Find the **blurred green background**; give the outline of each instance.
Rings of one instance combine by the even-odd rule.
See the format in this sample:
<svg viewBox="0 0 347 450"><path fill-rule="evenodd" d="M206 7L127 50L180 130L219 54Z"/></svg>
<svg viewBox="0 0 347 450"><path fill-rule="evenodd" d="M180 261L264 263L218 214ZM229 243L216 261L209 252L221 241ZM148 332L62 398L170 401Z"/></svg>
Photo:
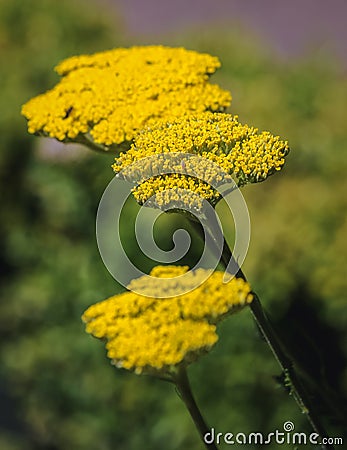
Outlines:
<svg viewBox="0 0 347 450"><path fill-rule="evenodd" d="M201 444L183 405L172 387L160 381L123 372L112 367L106 357L102 344L85 334L80 315L89 305L121 290L106 270L98 253L95 235L95 215L102 192L113 176L110 166L113 156L95 154L80 148L59 146L52 141L31 136L27 133L25 119L20 116L20 106L31 97L54 85L58 79L52 69L61 59L76 54L141 43L125 36L120 19L102 3L88 1L0 0L1 95L0 100L0 163L2 196L1 235L1 302L0 306L1 364L0 449L17 450L201 449ZM295 355L302 377L307 380L311 396L330 436L341 436L345 428L347 385L347 344L346 275L347 225L346 212L347 130L346 125L347 85L346 74L334 59L314 54L300 61L275 61L265 48L244 33L211 28L207 31L164 36L156 42L210 52L221 59L222 67L213 79L234 94L231 112L238 114L241 120L288 138L292 150L284 170L264 183L247 187L243 191L249 207L252 225L252 239L244 269L291 353ZM214 350L190 368L193 389L209 424L221 432L282 431L284 421L295 422L296 431L311 431L306 419L279 382L280 371L254 324L248 310L222 323L220 341ZM173 230L181 225L179 217L171 215L163 219L158 233L160 245L167 246ZM129 253L136 257L136 249L132 245L132 231L127 226L124 235ZM129 201L126 220L136 215L137 205ZM149 261L137 259L146 272L150 267ZM233 228L226 215L224 226Z"/></svg>

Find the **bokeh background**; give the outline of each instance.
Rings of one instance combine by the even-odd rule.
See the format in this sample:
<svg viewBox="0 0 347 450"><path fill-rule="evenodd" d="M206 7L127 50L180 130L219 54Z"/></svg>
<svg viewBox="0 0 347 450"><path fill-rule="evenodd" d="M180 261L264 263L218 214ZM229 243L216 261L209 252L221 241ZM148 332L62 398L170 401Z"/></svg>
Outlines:
<svg viewBox="0 0 347 450"><path fill-rule="evenodd" d="M184 46L219 56L223 65L213 79L234 94L230 112L238 114L241 120L289 139L292 150L284 171L263 183L243 189L252 220L252 239L244 269L297 364L312 399L330 436L341 436L346 429L347 363L346 257L347 245L347 152L346 3L342 1L212 1L69 0L0 1L1 94L0 98L1 252L1 293L0 316L1 354L0 377L0 448L6 450L83 450L138 449L161 450L198 449L202 448L187 412L172 387L157 380L126 373L111 367L101 343L86 335L80 317L86 307L121 290L102 264L95 241L95 216L100 196L113 175L110 167L112 156L95 154L75 146L65 146L28 135L19 107L30 98L53 86L58 80L52 69L62 58L81 53L89 53L119 46L155 43ZM290 419L299 431L310 431L307 421L281 384L280 371L247 310L223 323L217 348L189 369L194 391L209 424L221 432L275 431ZM158 241L165 248L170 248L172 231L181 225L179 217L171 215L159 222ZM131 226L122 230L129 254L136 255ZM137 213L136 203L128 202L125 224ZM148 272L152 262L138 257L137 262ZM228 217L223 224L232 230Z"/></svg>

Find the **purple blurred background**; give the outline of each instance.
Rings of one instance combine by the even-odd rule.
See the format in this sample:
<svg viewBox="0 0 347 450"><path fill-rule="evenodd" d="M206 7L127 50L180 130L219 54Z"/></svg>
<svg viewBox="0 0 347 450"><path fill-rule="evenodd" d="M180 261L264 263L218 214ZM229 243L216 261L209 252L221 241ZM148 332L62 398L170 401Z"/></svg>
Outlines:
<svg viewBox="0 0 347 450"><path fill-rule="evenodd" d="M160 34L189 31L193 27L203 30L203 26L241 27L249 31L280 57L300 57L313 50L320 50L342 60L345 67L347 66L347 0L260 0L171 0L167 1L159 0L106 0L114 5L120 16L126 32L130 36L137 39L150 38L156 40Z"/></svg>

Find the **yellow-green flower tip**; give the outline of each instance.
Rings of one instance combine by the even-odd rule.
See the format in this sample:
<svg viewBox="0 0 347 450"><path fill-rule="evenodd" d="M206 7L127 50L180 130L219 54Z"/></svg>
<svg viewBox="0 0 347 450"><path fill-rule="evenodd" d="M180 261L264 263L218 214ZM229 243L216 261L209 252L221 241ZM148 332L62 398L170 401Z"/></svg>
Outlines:
<svg viewBox="0 0 347 450"><path fill-rule="evenodd" d="M121 153L112 167L116 173L126 170L130 175L132 164L142 160L142 173L137 181L138 185L132 192L135 198L141 205L152 197L157 207L165 207L178 198L188 208L200 208L204 199L214 205L221 196L215 187L228 181L228 176L232 177L239 186L262 181L274 173L282 169L289 151L288 142L283 140L267 131L259 132L258 129L239 122L238 117L223 113L204 112L159 123L153 127L148 127L137 136L129 151ZM180 158L165 158L165 154L181 152ZM191 161L183 157L185 153L200 156ZM182 163L187 170L186 174L182 174ZM150 157L150 163L143 159ZM211 162L217 165L211 169ZM173 174L166 174L169 168ZM188 190L197 195L190 195ZM150 176L156 171L155 177ZM140 166L135 164L135 169Z"/></svg>
<svg viewBox="0 0 347 450"><path fill-rule="evenodd" d="M227 283L223 283L223 272L215 271L198 287L182 295L169 298L158 298L154 291L155 297L143 296L130 291L111 297L88 308L83 315L83 320L86 324L86 331L95 337L106 340L107 355L116 366L140 373L148 373L159 375L172 372L177 365L190 363L211 349L218 339L216 332L216 323L226 316L249 304L253 299L250 287L244 280L233 278ZM174 284L170 283L174 277L187 273L188 267L170 266L158 266L151 271L151 277L168 278L168 291L174 290ZM190 277L184 278L187 285L191 283L190 276L196 281L200 276L202 280L206 278L206 269L199 269L188 273ZM150 288L150 281L142 277L132 281L129 287L138 287L145 282L147 289Z"/></svg>
<svg viewBox="0 0 347 450"><path fill-rule="evenodd" d="M74 56L60 63L55 69L63 78L53 89L28 101L22 108L22 113L28 120L28 132L52 137L62 141L92 142L104 150L129 148L131 142L138 131L160 119L170 120L189 112L222 111L230 104L231 98L230 93L209 82L209 78L221 64L216 57L180 48L173 48L161 46L140 46L129 48L121 48L89 55Z"/></svg>

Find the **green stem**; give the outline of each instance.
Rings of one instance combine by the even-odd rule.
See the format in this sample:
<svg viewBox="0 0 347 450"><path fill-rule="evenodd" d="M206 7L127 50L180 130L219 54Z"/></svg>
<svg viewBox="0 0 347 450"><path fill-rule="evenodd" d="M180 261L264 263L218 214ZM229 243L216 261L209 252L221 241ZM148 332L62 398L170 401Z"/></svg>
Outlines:
<svg viewBox="0 0 347 450"><path fill-rule="evenodd" d="M185 404L194 422L199 434L202 441L207 449L212 450L218 450L218 449L214 442L210 443L206 443L204 437L211 431L208 427L197 405L193 395L185 367L179 367L178 372L173 376L173 380L176 386L176 388L181 398Z"/></svg>
<svg viewBox="0 0 347 450"><path fill-rule="evenodd" d="M263 309L258 296L253 292L254 298L250 306L253 316L261 331L261 332L274 355L283 372L285 379L285 383L289 388L291 393L304 414L306 414L311 425L314 431L322 438L327 436L327 434L317 415L314 410L305 388L296 373L292 362L283 350L282 345ZM323 449L333 449L333 446L321 444Z"/></svg>
<svg viewBox="0 0 347 450"><path fill-rule="evenodd" d="M270 348L282 370L290 391L303 413L307 415L309 421L314 431L322 438L327 436L326 432L313 408L312 404L304 387L301 381L296 374L293 363L287 355L282 343L279 338L265 312L259 298L255 292L252 292L254 298L250 305L253 316L263 336ZM223 257L222 255L223 264L228 265L227 261L233 258L232 253L224 239ZM240 267L237 276L247 281ZM331 446L326 446L322 444L323 449L334 448Z"/></svg>
<svg viewBox="0 0 347 450"><path fill-rule="evenodd" d="M80 134L75 138L74 142L78 143L79 144L87 146L90 149L99 153L103 153L104 154L108 152L109 152L109 148L101 144L98 144L93 141L88 135L84 134Z"/></svg>
<svg viewBox="0 0 347 450"><path fill-rule="evenodd" d="M80 134L72 141L86 146L92 150L101 153L105 154L106 153L118 155L120 154L120 152L128 150L130 147L130 143L126 142L122 144L114 144L108 145L100 144L95 142L92 137L88 132L84 134Z"/></svg>
<svg viewBox="0 0 347 450"><path fill-rule="evenodd" d="M286 385L290 388L290 392L293 396L303 413L307 415L309 421L315 433L319 435L322 443L322 437L327 437L327 434L318 416L315 412L311 402L301 380L297 376L292 362L285 351L283 344L271 324L263 309L259 298L256 293L252 292L254 298L250 305L251 310L254 318L265 340L269 346L283 372ZM226 269L230 263L237 264L233 257L232 253L225 239L224 240L223 249L221 257L221 262ZM213 230L217 223L213 222L205 223L213 242L215 242L213 238ZM202 226L194 223L193 226L197 231L201 238L204 236ZM235 277L241 278L247 281L245 275L239 267ZM333 445L321 443L322 450L334 449Z"/></svg>

